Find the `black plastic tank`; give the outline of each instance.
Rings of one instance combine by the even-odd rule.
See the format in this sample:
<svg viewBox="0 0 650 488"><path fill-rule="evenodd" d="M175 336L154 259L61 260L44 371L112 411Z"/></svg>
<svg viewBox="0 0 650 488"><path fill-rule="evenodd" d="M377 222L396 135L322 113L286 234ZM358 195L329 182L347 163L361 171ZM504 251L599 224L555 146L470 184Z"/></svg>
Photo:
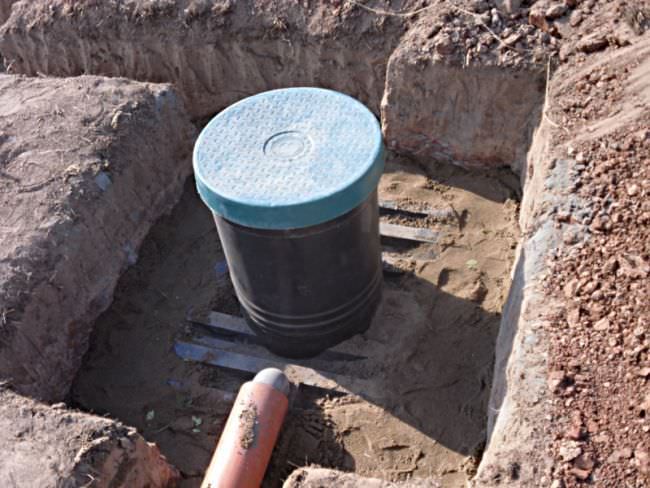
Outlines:
<svg viewBox="0 0 650 488"><path fill-rule="evenodd" d="M198 192L213 213L230 271L230 275L244 315L251 328L271 351L283 356L300 358L312 356L368 328L381 298L382 272L378 221L377 185L384 166L384 150L378 120L363 104L341 93L317 88L290 88L266 92L247 98L229 107L214 117L201 133L195 145L193 162Z"/></svg>

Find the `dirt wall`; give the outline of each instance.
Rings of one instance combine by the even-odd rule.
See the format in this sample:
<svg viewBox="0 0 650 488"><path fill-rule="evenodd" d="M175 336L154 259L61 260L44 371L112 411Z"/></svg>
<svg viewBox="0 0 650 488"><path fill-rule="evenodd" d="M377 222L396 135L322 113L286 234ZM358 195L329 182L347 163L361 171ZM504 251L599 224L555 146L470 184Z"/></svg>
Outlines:
<svg viewBox="0 0 650 488"><path fill-rule="evenodd" d="M0 0L0 24L4 23L9 17L10 16L12 4L17 0Z"/></svg>
<svg viewBox="0 0 650 488"><path fill-rule="evenodd" d="M357 97L378 113L383 87L388 56L396 44L403 29L403 20L379 17L349 5L333 6L328 2L319 2L311 9L297 8L288 2L268 1L154 1L100 2L88 0L71 3L64 0L30 1L18 3L11 21L5 28L2 49L15 72L33 75L39 72L56 76L73 76L85 73L127 77L136 80L173 82L184 98L192 116L198 118L209 116L243 97L274 88L311 85L335 89Z"/></svg>
<svg viewBox="0 0 650 488"><path fill-rule="evenodd" d="M552 286L576 280L577 274L558 275L553 268L557 256L564 254L574 255L600 238L594 207L600 199L596 191L587 199L580 195L581 175L586 166L598 165L600 161L591 161L573 148L589 146L606 147L617 143L604 141L643 123L650 96L647 85L639 82L648 74L650 42L647 36L628 47L582 59L578 66L564 66L553 76L547 115L536 131L528 156L520 222L525 238L519 247L510 294L504 310L496 347L495 374L491 392L488 423L488 443L473 486L579 486L593 474L595 482L611 483L598 477L616 464L616 458L597 457L590 443L598 443L601 457L610 447L621 448L621 442L595 441L609 425L607 419L599 425L591 417L589 431L575 434L575 419L589 416L569 393L561 395L563 376L558 376L557 362L553 364L553 335L560 336L561 345L577 366L583 378L570 387L583 390L592 399L591 384L587 384L588 361L577 357L585 350L590 357L601 347L597 340L581 337L580 347L566 339L580 327L571 317L571 305L552 293ZM600 96L595 117L585 129L582 122L570 130L556 123L560 111L576 102L577 95L571 90L605 67L617 74L611 86L605 87L608 96ZM597 310L600 306L606 314L611 311L590 298L581 298L580 305L584 310ZM569 286L562 291L568 300L577 300ZM579 275L582 280L604 280L587 273ZM607 407L603 406L597 413L607 418ZM634 432L628 427L625 437L635 438ZM618 402L614 392L608 391L612 402ZM559 452L553 452L553 442L560 445ZM582 455L571 457L570 448ZM601 378L592 378L591 383L598 383ZM619 175L607 181L618 182ZM625 466L627 474L634 472ZM623 282L621 277L611 280Z"/></svg>
<svg viewBox="0 0 650 488"><path fill-rule="evenodd" d="M545 84L544 61L549 51L540 41L536 34L515 21L508 27L519 40L510 46L499 45L485 30L485 24L476 25L479 14L440 9L427 12L414 24L391 55L382 105L382 126L387 143L392 149L411 156L422 162L433 160L445 161L471 168L510 166L517 173L521 172L535 127L539 124Z"/></svg>
<svg viewBox="0 0 650 488"><path fill-rule="evenodd" d="M2 450L0 461L0 485L8 487L53 487L70 488L82 486L105 487L164 487L173 485L178 478L178 472L168 464L155 445L146 442L134 429L109 419L67 410L58 405L50 407L23 397L0 387L0 443Z"/></svg>
<svg viewBox="0 0 650 488"><path fill-rule="evenodd" d="M111 302L117 279L126 266L135 262L139 245L154 221L174 205L191 170L189 157L194 130L180 100L169 86L137 83L121 79L108 79L86 76L73 79L34 79L4 74L0 79L0 218L0 324L3 333L0 343L0 379L7 381L20 393L48 401L61 400L67 392L86 350L93 321Z"/></svg>
<svg viewBox="0 0 650 488"><path fill-rule="evenodd" d="M71 76L86 73L174 83L194 118L205 118L245 96L278 87L312 85L335 89L359 98L383 119L386 138L390 145L425 162L433 157L472 167L511 166L516 172L521 169L543 98L545 54L550 48L542 42L543 34L519 19L498 18L499 28L512 30L512 49L504 48L485 29L485 15L490 16L487 2L461 2L464 8L432 4L419 15L396 16L362 8L354 2L312 2L300 9L285 1L132 1L119 3L85 0L71 4L63 0L19 1L9 22L0 31L0 47L13 73ZM414 11L421 3L409 1L391 2L392 11Z"/></svg>

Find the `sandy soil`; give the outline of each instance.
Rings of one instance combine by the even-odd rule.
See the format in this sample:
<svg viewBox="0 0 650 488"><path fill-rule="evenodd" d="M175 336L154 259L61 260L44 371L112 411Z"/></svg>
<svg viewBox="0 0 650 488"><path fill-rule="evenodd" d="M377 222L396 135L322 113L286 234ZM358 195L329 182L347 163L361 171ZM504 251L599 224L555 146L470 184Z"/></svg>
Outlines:
<svg viewBox="0 0 650 488"><path fill-rule="evenodd" d="M485 438L486 404L493 366L493 350L500 309L506 296L517 233L517 180L511 173L469 173L459 168L430 165L427 171L404 159L392 158L380 185L381 198L452 210L457 217L418 224L441 231L440 243L408 246L401 242L385 242L409 273L387 277L382 308L369 331L346 342L342 348L367 357L360 361L316 364L338 374L369 381L380 396L367 391L354 391L354 395L332 397L315 390L303 390L293 405L267 477L267 486L278 486L296 466L314 463L390 480L430 476L442 479L443 486L462 486L476 466ZM221 272L223 258L212 219L188 182L183 199L172 215L157 224L142 247L140 260L119 282L113 306L97 321L89 353L72 389L72 399L78 407L108 414L140 429L181 471L188 487L197 485L231 406L233 394L245 378L232 372L180 361L171 350L174 337L194 333L184 320L188 311L211 310L237 314L238 308L229 280Z"/></svg>

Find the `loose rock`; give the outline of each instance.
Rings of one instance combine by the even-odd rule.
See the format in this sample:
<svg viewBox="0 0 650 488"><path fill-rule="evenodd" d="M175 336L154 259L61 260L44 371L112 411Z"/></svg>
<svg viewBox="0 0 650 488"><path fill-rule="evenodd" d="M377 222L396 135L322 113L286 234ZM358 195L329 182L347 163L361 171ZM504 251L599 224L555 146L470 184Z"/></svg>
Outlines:
<svg viewBox="0 0 650 488"><path fill-rule="evenodd" d="M605 49L608 45L607 38L600 34L593 34L582 39L577 43L576 48L580 51L587 53L591 53L599 51Z"/></svg>
<svg viewBox="0 0 650 488"><path fill-rule="evenodd" d="M567 11L567 7L563 4L556 4L546 9L545 15L547 19L552 20L562 17Z"/></svg>

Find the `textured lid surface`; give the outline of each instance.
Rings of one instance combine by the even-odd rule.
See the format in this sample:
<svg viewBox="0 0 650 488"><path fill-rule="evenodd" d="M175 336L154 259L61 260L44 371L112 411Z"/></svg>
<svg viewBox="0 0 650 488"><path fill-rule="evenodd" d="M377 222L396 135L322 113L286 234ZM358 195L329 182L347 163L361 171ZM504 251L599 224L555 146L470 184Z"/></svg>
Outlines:
<svg viewBox="0 0 650 488"><path fill-rule="evenodd" d="M213 212L229 220L249 227L273 229L289 229L315 225L340 216L363 202L376 187L383 170L384 153L379 122L363 104L348 96L334 91L316 88L288 88L261 93L237 102L214 117L201 133L194 147L193 163L198 192Z"/></svg>

